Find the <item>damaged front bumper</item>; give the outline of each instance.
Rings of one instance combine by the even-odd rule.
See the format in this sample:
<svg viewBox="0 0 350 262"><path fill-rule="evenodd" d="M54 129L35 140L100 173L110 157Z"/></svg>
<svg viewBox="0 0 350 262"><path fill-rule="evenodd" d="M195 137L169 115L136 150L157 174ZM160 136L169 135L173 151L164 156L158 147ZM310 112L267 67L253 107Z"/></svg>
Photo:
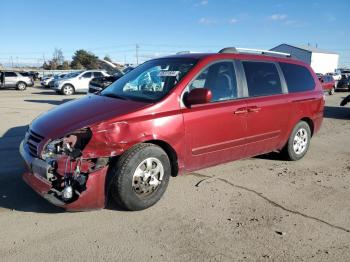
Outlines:
<svg viewBox="0 0 350 262"><path fill-rule="evenodd" d="M57 196L57 191L53 186L52 182L48 181L48 172L51 166L43 160L33 157L29 152L27 144L22 140L19 151L26 164L27 171L23 174L24 181L40 195L51 203L70 211L78 211L96 209L104 208L106 204L106 199L105 184L108 165L104 166L88 174L88 177L85 186L85 190L82 191L77 198L70 202L66 202Z"/></svg>

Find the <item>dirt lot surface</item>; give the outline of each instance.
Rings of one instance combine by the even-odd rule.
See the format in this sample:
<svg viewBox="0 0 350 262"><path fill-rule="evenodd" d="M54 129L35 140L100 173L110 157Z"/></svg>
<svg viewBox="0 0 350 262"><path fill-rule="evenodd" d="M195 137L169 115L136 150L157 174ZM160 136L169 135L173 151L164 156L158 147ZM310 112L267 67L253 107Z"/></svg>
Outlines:
<svg viewBox="0 0 350 262"><path fill-rule="evenodd" d="M324 124L320 132L313 138L310 150L303 160L296 162L280 161L276 155L258 157L231 163L199 171L193 174L171 179L168 189L161 201L152 208L138 212L128 212L112 208L88 212L68 213L54 207L38 196L22 181L21 176L24 169L18 150L19 144L30 121L43 112L67 100L79 98L79 94L69 97L59 96L50 91L37 88L29 88L23 92L12 90L0 90L0 261L98 261L256 261L350 261L350 106L343 108L338 106L342 98L348 93L337 93L333 96L327 96Z"/></svg>

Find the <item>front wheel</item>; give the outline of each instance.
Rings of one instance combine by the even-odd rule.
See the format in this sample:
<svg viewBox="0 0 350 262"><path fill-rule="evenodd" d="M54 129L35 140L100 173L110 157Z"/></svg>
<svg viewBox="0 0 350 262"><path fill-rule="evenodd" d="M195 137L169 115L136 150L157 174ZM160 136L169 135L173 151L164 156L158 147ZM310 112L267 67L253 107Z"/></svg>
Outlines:
<svg viewBox="0 0 350 262"><path fill-rule="evenodd" d="M17 85L17 89L21 91L24 91L25 90L27 85L25 85L27 84L23 82L19 82Z"/></svg>
<svg viewBox="0 0 350 262"><path fill-rule="evenodd" d="M329 91L329 95L334 95L335 91L335 87L332 87Z"/></svg>
<svg viewBox="0 0 350 262"><path fill-rule="evenodd" d="M74 94L74 87L72 85L68 84L67 84L63 86L61 92L65 95L70 95Z"/></svg>
<svg viewBox="0 0 350 262"><path fill-rule="evenodd" d="M153 205L158 202L166 190L169 180L171 172L171 167L169 159L167 155L162 148L153 144L143 143L131 148L122 155L118 161L114 169L111 170L112 174L112 178L110 186L111 193L113 200L128 210L136 211L145 209Z"/></svg>
<svg viewBox="0 0 350 262"><path fill-rule="evenodd" d="M311 131L309 125L304 121L300 121L294 128L288 140L287 144L284 149L286 156L289 160L294 161L298 160L304 157L306 154L308 150L310 144L311 136Z"/></svg>

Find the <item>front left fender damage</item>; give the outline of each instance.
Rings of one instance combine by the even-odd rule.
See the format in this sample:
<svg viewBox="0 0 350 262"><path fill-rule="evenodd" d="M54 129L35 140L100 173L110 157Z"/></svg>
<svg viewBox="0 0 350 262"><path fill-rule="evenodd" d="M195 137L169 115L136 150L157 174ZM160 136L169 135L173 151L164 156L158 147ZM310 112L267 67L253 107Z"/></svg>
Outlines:
<svg viewBox="0 0 350 262"><path fill-rule="evenodd" d="M21 144L22 149L20 151L24 159L31 159L27 162L28 170L23 176L23 179L38 193L50 202L57 206L73 211L103 208L106 203L106 196L105 187L108 168L114 157L122 154L128 141L121 139L127 124L118 124L113 125L84 128L71 133L59 139L48 141L42 149L41 158L32 158L29 156L25 156L28 152L25 141Z"/></svg>

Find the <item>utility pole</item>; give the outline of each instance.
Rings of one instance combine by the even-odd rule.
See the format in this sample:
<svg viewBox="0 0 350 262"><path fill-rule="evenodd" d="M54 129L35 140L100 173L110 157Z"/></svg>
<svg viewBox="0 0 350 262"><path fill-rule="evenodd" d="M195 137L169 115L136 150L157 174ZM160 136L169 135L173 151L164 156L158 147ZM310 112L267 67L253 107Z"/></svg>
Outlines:
<svg viewBox="0 0 350 262"><path fill-rule="evenodd" d="M140 45L136 44L136 63L138 66L139 62L139 46Z"/></svg>
<svg viewBox="0 0 350 262"><path fill-rule="evenodd" d="M11 55L11 68L13 68L13 57Z"/></svg>

